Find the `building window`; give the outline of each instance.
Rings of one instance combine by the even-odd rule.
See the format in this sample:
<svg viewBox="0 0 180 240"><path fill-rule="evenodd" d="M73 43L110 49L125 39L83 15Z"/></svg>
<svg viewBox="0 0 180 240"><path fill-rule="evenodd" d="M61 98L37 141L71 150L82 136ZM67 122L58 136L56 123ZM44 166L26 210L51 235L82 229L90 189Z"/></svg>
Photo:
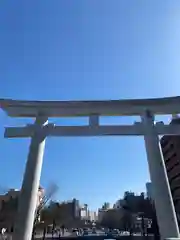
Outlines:
<svg viewBox="0 0 180 240"><path fill-rule="evenodd" d="M180 188L180 184L179 186L174 187L171 192L172 192L172 195L176 193L176 191Z"/></svg>
<svg viewBox="0 0 180 240"><path fill-rule="evenodd" d="M170 179L168 176L169 180L169 183L172 184L172 182L178 178L179 176L180 178L180 172L177 172L179 173L175 173L177 174L175 175Z"/></svg>
<svg viewBox="0 0 180 240"><path fill-rule="evenodd" d="M173 170L175 166L176 168L179 164L179 162L176 162L174 165L167 169L168 174L171 170Z"/></svg>

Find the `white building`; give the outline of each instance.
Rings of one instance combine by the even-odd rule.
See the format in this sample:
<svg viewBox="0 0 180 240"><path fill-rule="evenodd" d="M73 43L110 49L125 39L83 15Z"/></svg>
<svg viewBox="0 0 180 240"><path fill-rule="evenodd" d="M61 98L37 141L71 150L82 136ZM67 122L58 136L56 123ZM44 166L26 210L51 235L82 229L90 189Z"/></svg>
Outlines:
<svg viewBox="0 0 180 240"><path fill-rule="evenodd" d="M88 205L86 204L85 204L81 206L80 209L80 218L84 220L88 220L88 211L89 213L88 209Z"/></svg>
<svg viewBox="0 0 180 240"><path fill-rule="evenodd" d="M97 219L97 215L95 211L89 211L88 216L89 214L88 219L88 220L92 221L96 221Z"/></svg>

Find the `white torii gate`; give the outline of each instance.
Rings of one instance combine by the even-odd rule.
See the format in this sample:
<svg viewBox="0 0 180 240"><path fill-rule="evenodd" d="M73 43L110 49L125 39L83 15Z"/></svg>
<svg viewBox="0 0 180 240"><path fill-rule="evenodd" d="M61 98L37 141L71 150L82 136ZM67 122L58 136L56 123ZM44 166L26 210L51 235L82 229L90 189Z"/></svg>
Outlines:
<svg viewBox="0 0 180 240"><path fill-rule="evenodd" d="M179 231L174 207L165 166L159 142L159 135L180 135L180 126L176 125L166 125L162 122L154 123L154 115L178 114L180 109L180 97L169 97L171 98L149 99L121 100L105 101L19 101L8 99L0 99L0 107L11 117L31 117L36 119L34 124L31 124L24 127L11 127L5 128L5 138L27 137L31 137L31 143L22 186L18 212L18 217L15 225L14 240L31 240L37 196L41 172L46 137L53 136L108 136L123 135L144 136L145 145L146 149L150 175L153 187L157 217L161 235L161 239L170 238L179 238ZM134 116L141 116L141 122L136 122L132 125L103 126L99 125L99 116ZM48 117L73 117L76 116L89 116L89 125L85 126L57 126L48 123Z"/></svg>

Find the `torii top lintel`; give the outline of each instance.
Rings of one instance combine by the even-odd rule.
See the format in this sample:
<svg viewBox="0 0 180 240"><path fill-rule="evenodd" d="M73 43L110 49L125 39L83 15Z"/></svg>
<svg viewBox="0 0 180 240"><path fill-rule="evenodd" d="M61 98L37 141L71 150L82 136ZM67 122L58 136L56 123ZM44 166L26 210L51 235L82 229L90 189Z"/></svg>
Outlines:
<svg viewBox="0 0 180 240"><path fill-rule="evenodd" d="M146 99L134 99L120 100L98 101L28 101L20 100L4 99L0 99L0 108L6 112L9 116L14 117L35 117L39 115L50 117L62 117L85 116L95 115L102 116L122 116L141 115L147 110L151 111L154 114L160 115L171 114L178 114L180 111L180 96L175 97L160 98Z"/></svg>

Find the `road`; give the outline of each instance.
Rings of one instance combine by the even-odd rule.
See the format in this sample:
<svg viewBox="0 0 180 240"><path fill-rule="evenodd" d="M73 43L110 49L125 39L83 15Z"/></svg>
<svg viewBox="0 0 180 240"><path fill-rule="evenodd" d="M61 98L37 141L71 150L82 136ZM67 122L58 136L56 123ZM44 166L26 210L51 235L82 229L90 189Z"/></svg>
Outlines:
<svg viewBox="0 0 180 240"><path fill-rule="evenodd" d="M69 232L65 232L63 236L64 237L69 237L73 234ZM43 236L43 234L36 234L35 238L37 239L41 239ZM46 234L46 238L48 238L52 237L52 234ZM54 234L54 236L53 234L54 238L59 236L57 235L59 234Z"/></svg>
<svg viewBox="0 0 180 240"><path fill-rule="evenodd" d="M98 236L106 234L104 232L99 230L96 234L94 234L90 232L89 232L87 236L95 236L100 235ZM63 236L61 237L66 237L64 238L69 237L74 235L70 232L65 232ZM37 239L41 239L43 235L42 233L40 234L36 234L35 238ZM52 237L52 234L46 234L46 238L48 238ZM58 235L58 234L54 234L54 238L59 236Z"/></svg>
<svg viewBox="0 0 180 240"><path fill-rule="evenodd" d="M98 229L96 234L94 234L91 232L87 233L89 234L85 236L88 236L92 237L95 236L102 236L106 234L102 231L100 229L99 231ZM65 232L63 237L65 238L67 237L71 237L72 235L72 233L70 232ZM36 234L35 239L42 239L43 235L42 233L40 234ZM46 239L50 239L52 238L52 234L46 234ZM141 235L140 233L136 233L136 234L133 235L135 236L141 236ZM125 234L121 233L120 236L127 236L127 234L123 233ZM54 238L58 238L58 234L54 234ZM8 235L9 238L6 239L11 239L10 235L9 237ZM0 235L0 240L2 239Z"/></svg>

